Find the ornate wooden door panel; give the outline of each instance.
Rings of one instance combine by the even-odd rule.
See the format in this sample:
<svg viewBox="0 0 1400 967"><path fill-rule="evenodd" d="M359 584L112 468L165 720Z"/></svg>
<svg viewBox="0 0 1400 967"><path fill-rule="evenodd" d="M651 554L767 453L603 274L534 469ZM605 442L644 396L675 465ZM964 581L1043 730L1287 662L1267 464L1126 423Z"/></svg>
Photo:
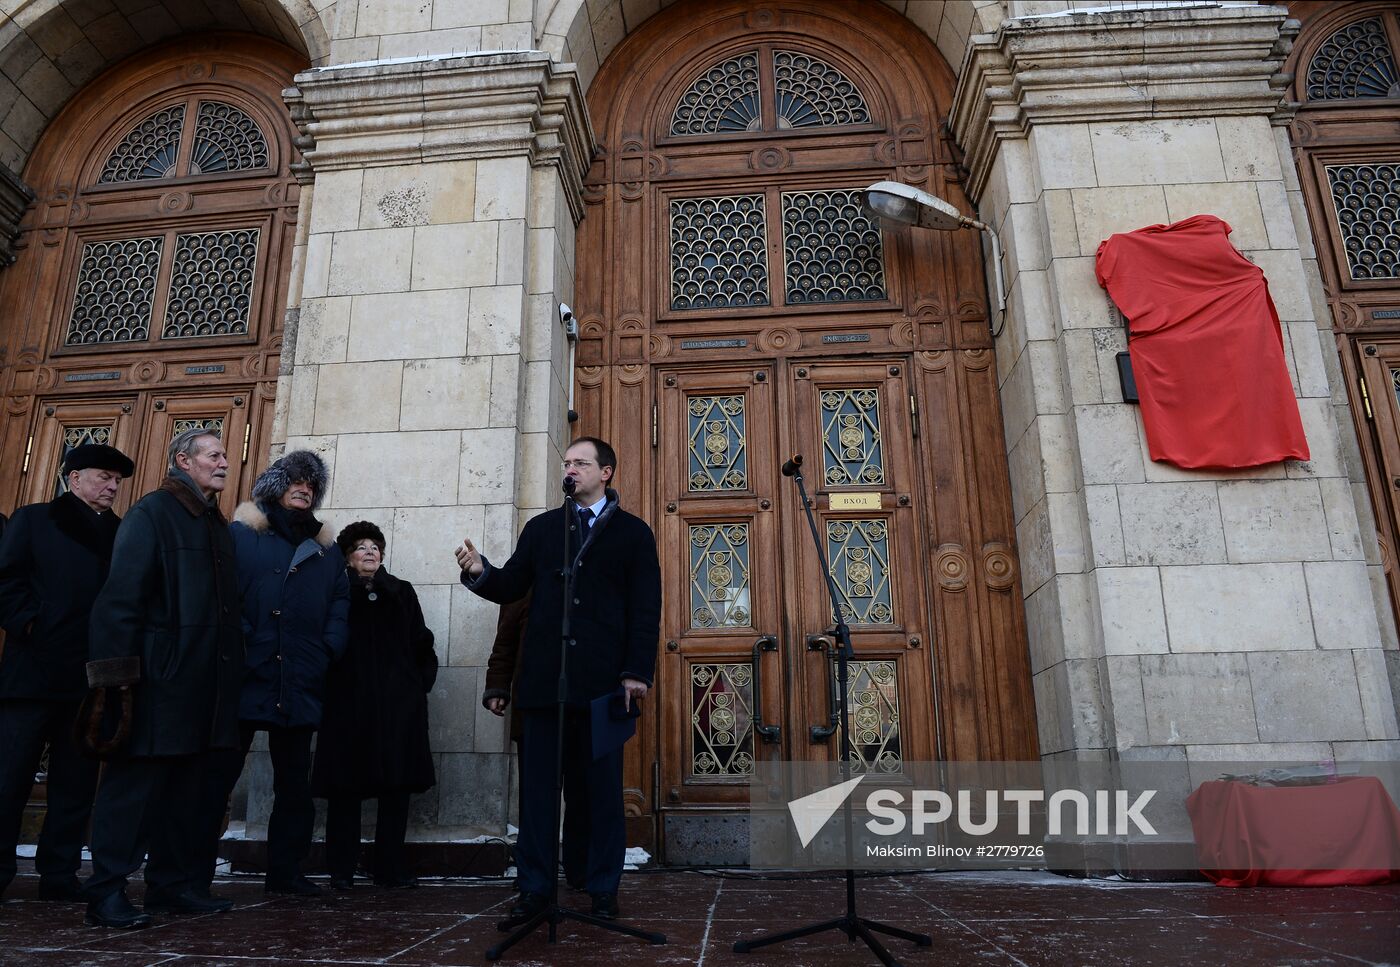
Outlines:
<svg viewBox="0 0 1400 967"><path fill-rule="evenodd" d="M20 502L24 504L50 500L64 491L60 469L64 456L74 447L88 443L99 443L116 447L131 456L141 435L134 415L138 404L137 396L133 395L109 400L45 401L41 402L39 424L32 436L33 444L25 459L27 466L19 468L24 474L25 486ZM119 513L131 503L130 492L131 483L126 483L119 492L115 508Z"/></svg>
<svg viewBox="0 0 1400 967"><path fill-rule="evenodd" d="M905 758L931 759L936 745L935 704L926 642L930 625L923 555L907 359L801 362L777 359L752 366L658 371L657 498L665 513L659 526L665 596L660 692L673 698L663 706L661 772L665 808L745 804L754 762L782 758L827 760L836 757L832 619L825 583L795 486L779 473L783 455L801 451L819 534L852 632L856 658L850 669L852 760L857 770L898 773Z"/></svg>

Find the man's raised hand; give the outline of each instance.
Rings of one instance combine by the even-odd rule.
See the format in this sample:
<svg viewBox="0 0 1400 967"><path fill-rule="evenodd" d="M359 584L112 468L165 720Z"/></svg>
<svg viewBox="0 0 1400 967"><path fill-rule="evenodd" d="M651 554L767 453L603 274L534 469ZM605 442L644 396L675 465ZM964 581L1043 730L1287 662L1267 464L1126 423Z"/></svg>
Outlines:
<svg viewBox="0 0 1400 967"><path fill-rule="evenodd" d="M469 538L464 538L463 543L455 551L455 555L460 568L470 578L477 578L484 569L480 554L472 543Z"/></svg>

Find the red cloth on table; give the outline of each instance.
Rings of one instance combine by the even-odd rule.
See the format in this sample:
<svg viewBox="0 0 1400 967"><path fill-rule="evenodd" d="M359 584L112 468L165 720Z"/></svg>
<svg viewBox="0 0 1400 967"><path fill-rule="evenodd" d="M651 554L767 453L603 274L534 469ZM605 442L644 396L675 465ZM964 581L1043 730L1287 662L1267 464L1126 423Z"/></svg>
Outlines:
<svg viewBox="0 0 1400 967"><path fill-rule="evenodd" d="M1400 815L1382 783L1373 776L1343 778L1333 783L1310 786L1264 787L1233 781L1210 781L1201 784L1186 800L1202 873L1220 886L1291 886L1362 885L1400 881Z"/></svg>
<svg viewBox="0 0 1400 967"><path fill-rule="evenodd" d="M1112 236L1098 246L1096 276L1129 321L1129 348L1151 458L1185 468L1234 469L1258 466L1290 458L1309 459L1309 452L1285 363L1280 323L1262 271L1237 251L1227 239L1231 227L1215 215L1197 215L1169 225L1156 225Z"/></svg>

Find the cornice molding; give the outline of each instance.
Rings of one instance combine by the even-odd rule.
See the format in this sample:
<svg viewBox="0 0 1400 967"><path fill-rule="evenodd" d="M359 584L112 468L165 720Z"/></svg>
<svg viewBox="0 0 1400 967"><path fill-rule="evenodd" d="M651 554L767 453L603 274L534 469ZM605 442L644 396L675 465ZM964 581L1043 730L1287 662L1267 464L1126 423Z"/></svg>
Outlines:
<svg viewBox="0 0 1400 967"><path fill-rule="evenodd" d="M950 127L965 153L970 196L980 197L1001 140L1025 138L1034 124L1251 115L1273 116L1280 109L1290 77L1280 72L1299 28L1282 7L1258 6L1201 6L1109 10L1007 20L994 33L974 36L968 44L950 117Z"/></svg>
<svg viewBox="0 0 1400 967"><path fill-rule="evenodd" d="M0 268L14 264L17 256L15 245L20 234L20 224L25 211L35 199L35 192L5 165L0 164Z"/></svg>
<svg viewBox="0 0 1400 967"><path fill-rule="evenodd" d="M566 186L570 207L576 222L583 217L582 180L593 155L594 137L578 77L572 66L557 65L545 51L523 51L334 66L303 71L282 94L301 135L297 142L305 163L297 173L299 180L313 179L316 172L398 164L526 156L533 167L556 166Z"/></svg>

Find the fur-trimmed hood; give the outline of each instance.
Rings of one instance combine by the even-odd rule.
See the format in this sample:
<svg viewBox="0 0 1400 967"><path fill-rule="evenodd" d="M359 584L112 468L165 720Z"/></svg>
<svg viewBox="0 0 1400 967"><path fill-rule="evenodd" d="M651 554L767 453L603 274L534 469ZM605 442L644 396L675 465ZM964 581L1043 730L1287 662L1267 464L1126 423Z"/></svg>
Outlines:
<svg viewBox="0 0 1400 967"><path fill-rule="evenodd" d="M252 499L276 503L294 482L307 481L313 489L312 512L319 508L325 495L329 479L326 465L320 456L310 450L295 450L286 454L271 465L258 476L252 489Z"/></svg>
<svg viewBox="0 0 1400 967"><path fill-rule="evenodd" d="M241 524L260 534L269 530L271 525L268 515L253 501L245 501L237 507L233 516L233 521ZM315 536L316 543L323 547L329 547L335 544L336 532L329 522L323 522L319 531Z"/></svg>

